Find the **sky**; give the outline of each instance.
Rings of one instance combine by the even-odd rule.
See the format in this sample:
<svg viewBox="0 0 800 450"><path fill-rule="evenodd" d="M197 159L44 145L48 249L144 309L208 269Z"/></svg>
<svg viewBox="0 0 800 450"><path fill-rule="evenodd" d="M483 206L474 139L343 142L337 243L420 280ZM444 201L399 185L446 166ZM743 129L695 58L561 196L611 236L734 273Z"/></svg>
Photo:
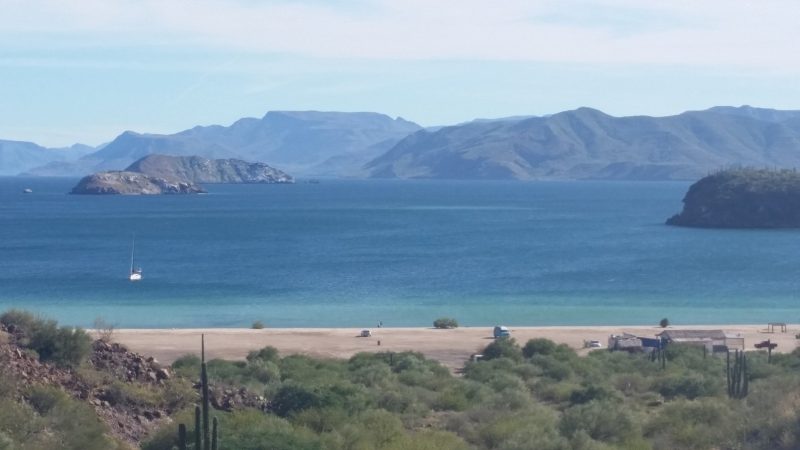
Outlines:
<svg viewBox="0 0 800 450"><path fill-rule="evenodd" d="M543 115L588 105L614 115L668 115L720 105L749 105L781 109L800 109L800 1L789 0L295 0L0 0L0 139L32 141L47 146L63 146L78 142L98 146L126 130L168 134L198 125L229 124L242 117L260 117L270 110L373 111L431 126L457 123L473 119L521 115Z"/></svg>

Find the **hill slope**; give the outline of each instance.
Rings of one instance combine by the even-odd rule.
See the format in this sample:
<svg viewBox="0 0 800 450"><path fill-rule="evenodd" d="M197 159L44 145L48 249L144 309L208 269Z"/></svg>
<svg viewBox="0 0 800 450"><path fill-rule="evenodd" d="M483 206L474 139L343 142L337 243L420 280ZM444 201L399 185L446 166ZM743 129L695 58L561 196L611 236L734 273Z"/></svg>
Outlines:
<svg viewBox="0 0 800 450"><path fill-rule="evenodd" d="M371 177L482 179L694 179L720 167L733 164L763 166L794 167L800 165L800 112L767 110L749 107L733 108L723 107L666 117L613 117L594 109L582 108L545 117L535 117L523 120L491 122L474 122L440 129L434 132L420 131L403 140L388 152L363 167Z"/></svg>
<svg viewBox="0 0 800 450"><path fill-rule="evenodd" d="M784 170L779 171L748 169L736 169L724 171L707 176L692 185L685 196L683 211L667 220L667 224L681 226L715 228L800 228L800 175L796 171Z"/></svg>

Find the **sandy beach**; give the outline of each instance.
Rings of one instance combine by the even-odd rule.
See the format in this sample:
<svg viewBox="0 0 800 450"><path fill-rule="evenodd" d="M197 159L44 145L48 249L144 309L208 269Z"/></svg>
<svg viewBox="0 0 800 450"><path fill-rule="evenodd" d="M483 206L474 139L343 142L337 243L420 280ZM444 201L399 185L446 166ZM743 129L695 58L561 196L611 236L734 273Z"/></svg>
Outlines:
<svg viewBox="0 0 800 450"><path fill-rule="evenodd" d="M450 330L427 328L373 328L371 337L357 337L362 329L348 328L278 328L257 330L249 329L121 329L113 331L113 339L140 353L153 356L163 363L170 363L180 356L190 353L199 353L200 334L206 334L206 350L208 358L244 359L248 352L268 345L276 348L283 354L305 354L318 357L347 358L359 352L396 351L418 351L452 368L460 367L472 354L477 353L492 341L492 329L488 327L464 327ZM511 335L521 344L532 338L546 338L566 344L582 353L590 351L583 348L584 340L599 340L605 348L610 334L630 333L642 336L652 336L664 330L658 326L583 326L577 327L557 326L553 327L510 327ZM775 352L792 352L798 344L794 334L800 333L800 324L789 324L786 332L768 332L766 324L758 325L706 325L671 327L667 329L722 330L730 334L738 334L744 337L746 350L754 350L753 344L769 339L778 344Z"/></svg>

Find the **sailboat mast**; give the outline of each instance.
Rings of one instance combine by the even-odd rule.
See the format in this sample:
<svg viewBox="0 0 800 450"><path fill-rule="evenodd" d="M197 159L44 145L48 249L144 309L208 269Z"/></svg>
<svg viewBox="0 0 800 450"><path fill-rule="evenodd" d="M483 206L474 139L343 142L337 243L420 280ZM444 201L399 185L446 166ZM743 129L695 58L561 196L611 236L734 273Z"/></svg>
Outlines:
<svg viewBox="0 0 800 450"><path fill-rule="evenodd" d="M134 261L135 241L135 235L134 233L132 240L131 260L130 272L133 273L134 271Z"/></svg>

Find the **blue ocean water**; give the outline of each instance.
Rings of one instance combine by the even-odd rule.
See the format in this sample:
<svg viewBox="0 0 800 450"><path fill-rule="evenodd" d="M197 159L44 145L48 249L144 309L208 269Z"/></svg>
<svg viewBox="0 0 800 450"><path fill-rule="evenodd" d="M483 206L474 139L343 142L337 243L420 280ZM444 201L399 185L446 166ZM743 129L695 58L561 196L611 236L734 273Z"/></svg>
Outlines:
<svg viewBox="0 0 800 450"><path fill-rule="evenodd" d="M799 321L800 230L710 230L667 227L663 220L678 211L689 183L613 182L324 181L319 184L273 185L208 185L208 196L66 196L75 179L0 178L0 310L13 307L37 311L65 323L88 326L99 316L121 327L242 327L260 319L270 326L373 326L380 320L387 326L426 326L439 316L453 316L465 325L655 324L664 316L674 323L758 323L772 321ZM144 270L143 282L127 282L132 233L137 233L137 260Z"/></svg>

